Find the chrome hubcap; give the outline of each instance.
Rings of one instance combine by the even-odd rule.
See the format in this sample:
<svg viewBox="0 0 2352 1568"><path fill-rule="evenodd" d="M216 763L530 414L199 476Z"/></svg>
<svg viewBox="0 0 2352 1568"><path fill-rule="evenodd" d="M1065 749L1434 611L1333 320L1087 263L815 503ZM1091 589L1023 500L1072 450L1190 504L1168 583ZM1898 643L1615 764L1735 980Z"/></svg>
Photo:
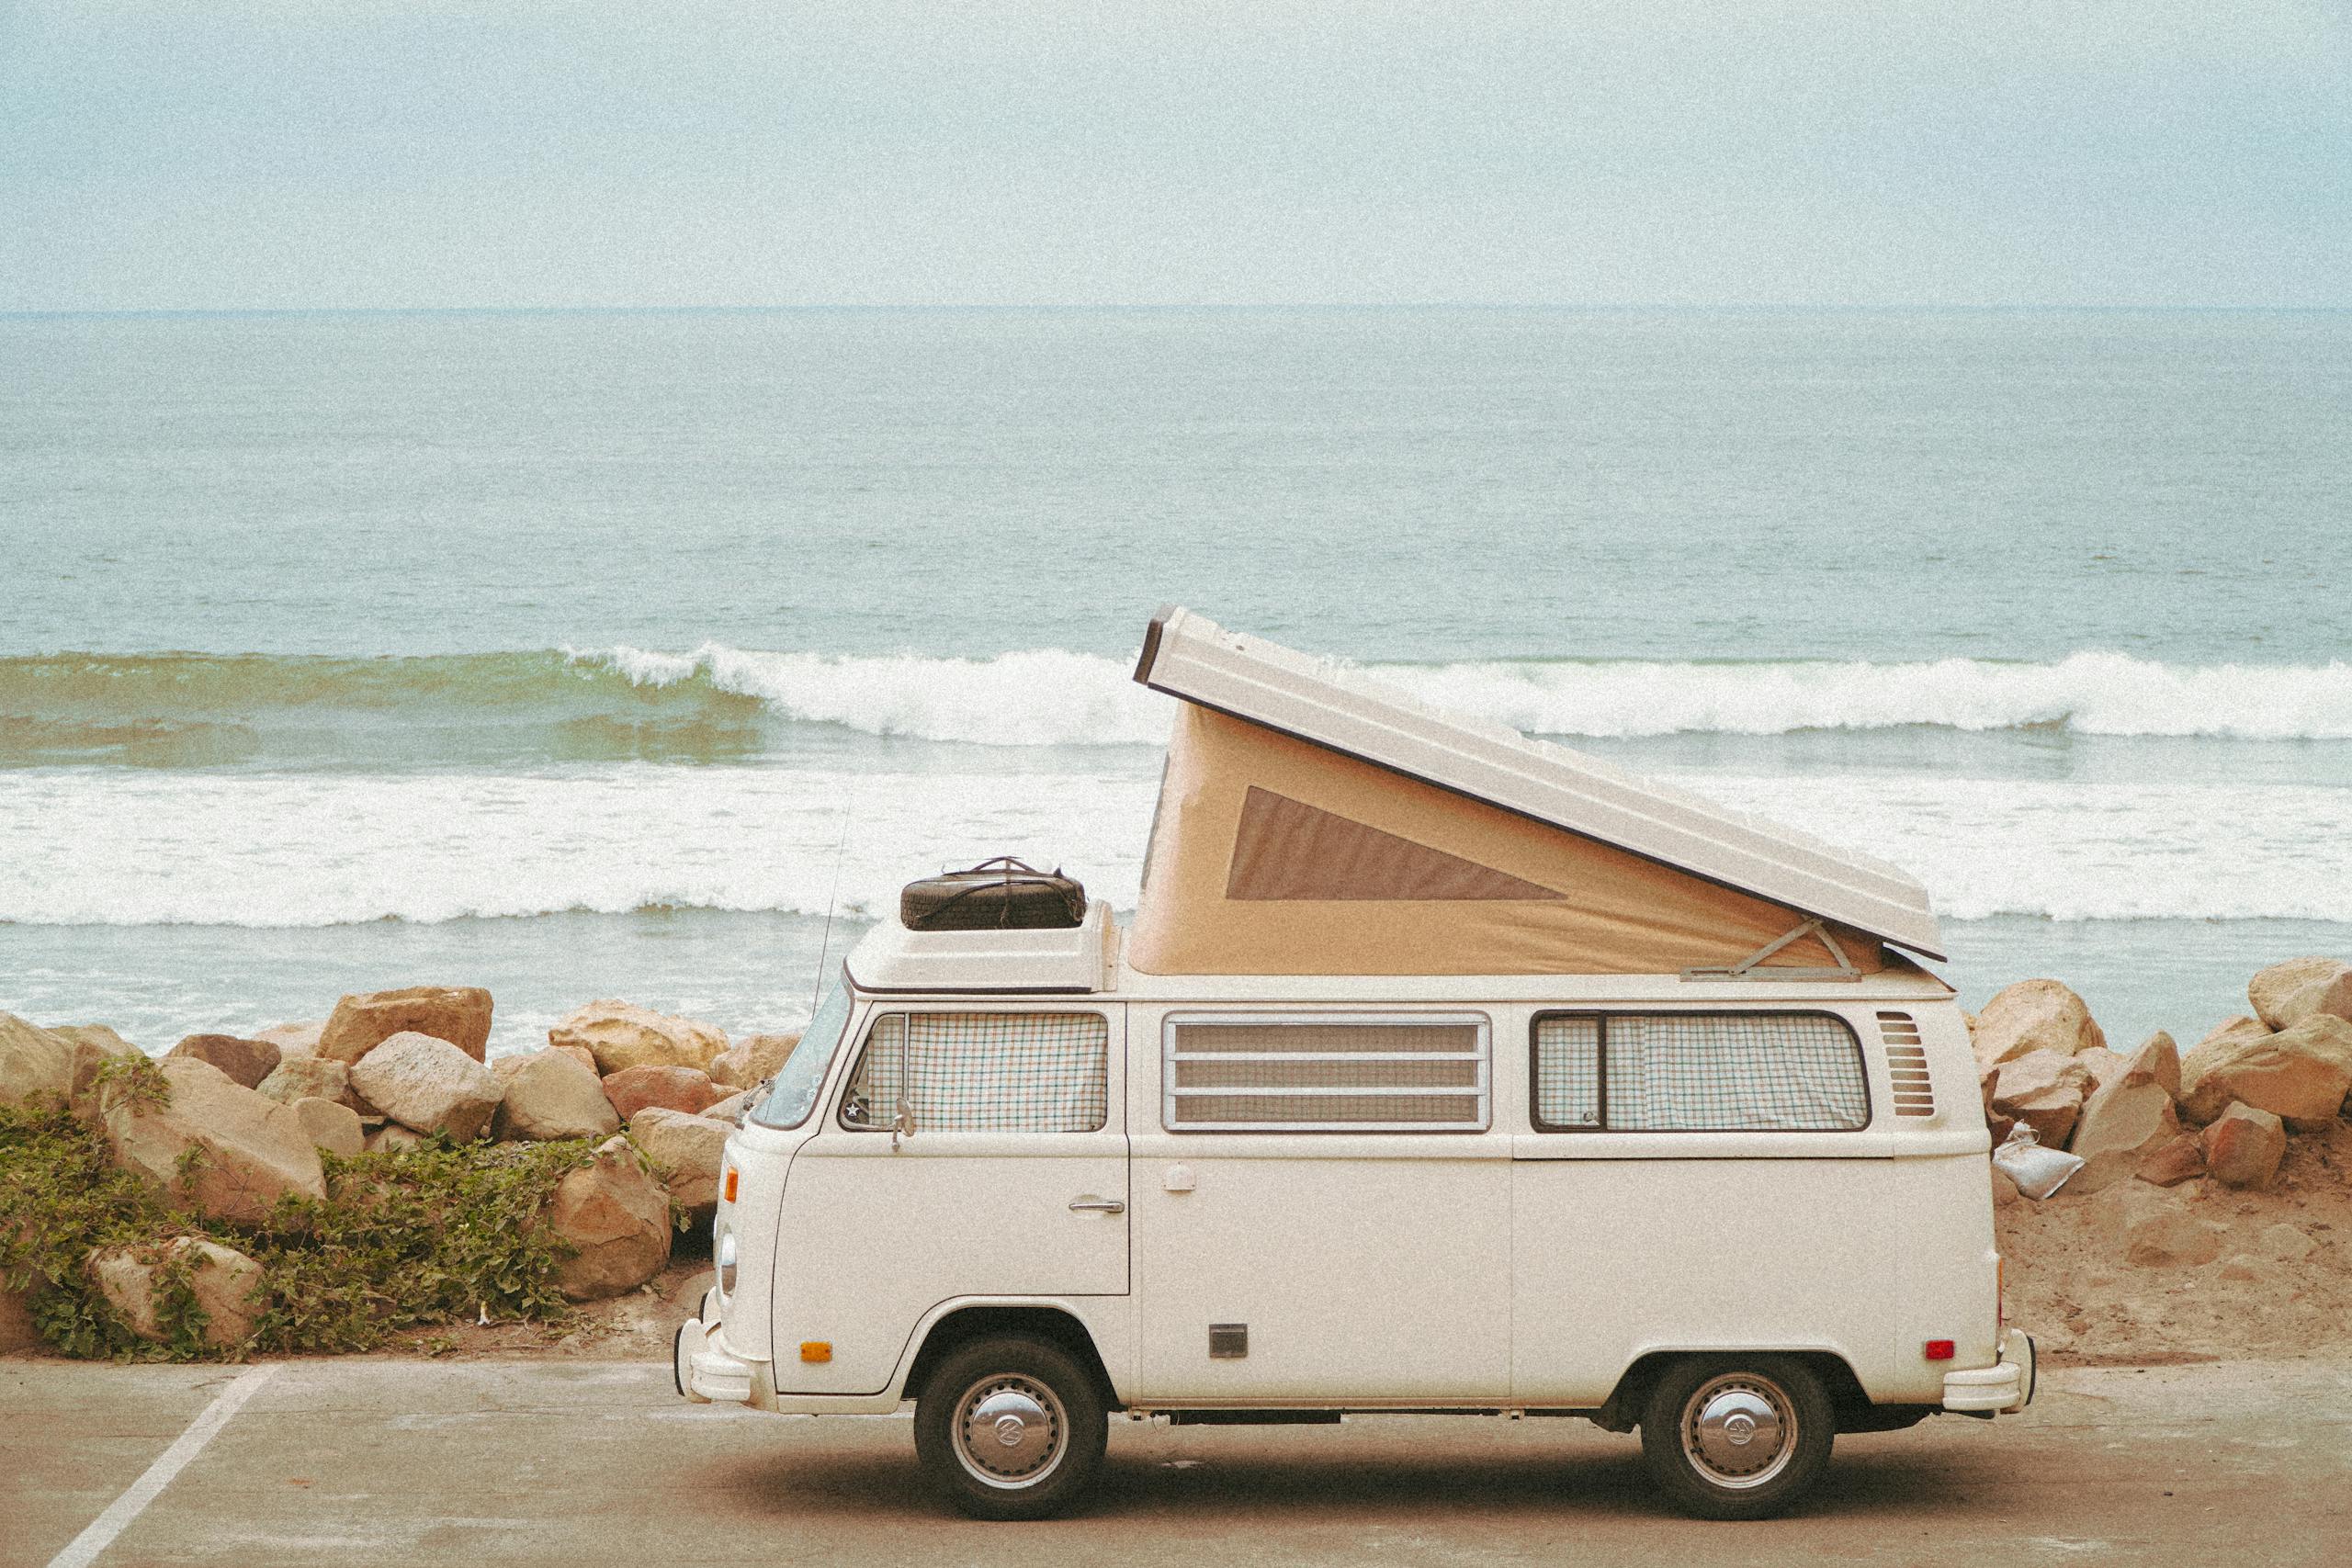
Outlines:
<svg viewBox="0 0 2352 1568"><path fill-rule="evenodd" d="M999 1374L980 1380L967 1390L957 1403L955 1427L957 1456L967 1472L986 1484L1010 1490L1035 1485L1057 1467L1065 1449L1067 1425L1061 1404L1048 1387L1018 1374Z"/></svg>
<svg viewBox="0 0 2352 1568"><path fill-rule="evenodd" d="M1768 1380L1747 1373L1731 1373L1709 1381L1693 1393L1681 1413L1681 1438L1686 1456L1703 1478L1719 1486L1742 1490L1760 1485L1781 1472L1793 1453L1796 1422L1786 1393Z"/></svg>

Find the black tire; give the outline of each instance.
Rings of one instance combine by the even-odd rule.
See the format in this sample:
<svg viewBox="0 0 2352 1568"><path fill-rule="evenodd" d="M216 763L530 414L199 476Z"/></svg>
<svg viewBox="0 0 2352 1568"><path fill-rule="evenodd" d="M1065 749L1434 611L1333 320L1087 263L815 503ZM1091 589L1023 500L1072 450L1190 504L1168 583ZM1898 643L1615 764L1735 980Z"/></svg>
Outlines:
<svg viewBox="0 0 2352 1568"><path fill-rule="evenodd" d="M1645 1400L1640 1424L1645 1459L1658 1486L1679 1510L1701 1518L1743 1521L1770 1517L1787 1509L1815 1483L1830 1459L1836 1427L1833 1406L1817 1376L1802 1361L1781 1355L1687 1357L1668 1368ZM1759 1438L1776 1439L1769 1449L1758 1446Z"/></svg>
<svg viewBox="0 0 2352 1568"><path fill-rule="evenodd" d="M950 1355L933 1371L918 1397L913 1428L918 1460L928 1483L941 1497L969 1517L993 1520L1036 1520L1059 1514L1083 1494L1100 1469L1106 1443L1108 1416L1093 1376L1069 1353L1048 1341L1019 1336L978 1339ZM987 1408L992 1401L1001 1407L992 1421Z"/></svg>

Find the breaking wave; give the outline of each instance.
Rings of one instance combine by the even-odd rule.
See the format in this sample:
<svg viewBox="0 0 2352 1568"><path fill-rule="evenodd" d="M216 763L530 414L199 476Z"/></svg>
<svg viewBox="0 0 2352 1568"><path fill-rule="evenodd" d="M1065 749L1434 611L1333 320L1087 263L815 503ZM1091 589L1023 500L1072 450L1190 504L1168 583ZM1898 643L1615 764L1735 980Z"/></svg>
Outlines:
<svg viewBox="0 0 2352 1568"><path fill-rule="evenodd" d="M790 725L836 726L880 737L1019 747L1159 745L1168 734L1168 702L1131 682L1127 660L1045 649L978 659L768 652L709 644L684 653L621 648L376 659L266 655L51 655L0 659L0 762L128 761L194 766L287 754L289 746L370 759L441 752L458 761L514 754L576 760L721 760L761 753ZM2041 728L2092 734L2276 740L2352 739L2352 664L2176 666L2111 652L2080 652L2054 661L1784 662L1508 661L1364 665L1364 671L1428 703L1537 734L1619 739L1704 732L1748 735L1928 727L1979 732Z"/></svg>
<svg viewBox="0 0 2352 1568"><path fill-rule="evenodd" d="M1540 661L1364 665L1364 671L1434 705L1544 735L1624 739L1689 732L1770 735L1804 730L1939 727L1973 731L2058 727L2090 734L2279 739L2352 739L2352 665L2177 667L2109 652L2080 652L2051 663L2013 663L1958 659L1916 663ZM1156 743L1166 736L1165 708L1130 681L1127 662L1058 651L1013 652L992 659L851 658L750 652L713 644L683 655L623 649L572 658L605 664L638 684L666 688L706 683L717 691L756 697L795 718L931 739L1021 744Z"/></svg>

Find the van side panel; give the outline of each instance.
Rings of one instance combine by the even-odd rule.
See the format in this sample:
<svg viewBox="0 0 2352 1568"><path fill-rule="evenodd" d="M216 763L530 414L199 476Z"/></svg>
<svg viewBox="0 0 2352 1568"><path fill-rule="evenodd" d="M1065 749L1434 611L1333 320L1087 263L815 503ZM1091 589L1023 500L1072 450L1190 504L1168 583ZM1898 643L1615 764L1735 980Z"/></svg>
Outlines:
<svg viewBox="0 0 2352 1568"><path fill-rule="evenodd" d="M1649 1351L1716 1348L1822 1349L1842 1356L1871 1392L1891 1373L1889 1327L1897 1314L1896 1216L1888 1201L1894 1161L1882 1158L1688 1159L1661 1157L1522 1159L1513 1164L1513 1401L1532 1404L1598 1408L1633 1361Z"/></svg>
<svg viewBox="0 0 2352 1568"><path fill-rule="evenodd" d="M1998 1257L1993 1225L1988 1159L1978 1154L1895 1160L1889 1204L1900 1212L1897 1257L1901 1307L1890 1327L1896 1342L1890 1382L1883 1389L1865 1379L1865 1388L1880 1402L1896 1400L1941 1401L1943 1375L1948 1371L1991 1367L1999 1361ZM1923 1359L1923 1345L1940 1338L1954 1341L1954 1354L1949 1361L1929 1362Z"/></svg>
<svg viewBox="0 0 2352 1568"><path fill-rule="evenodd" d="M1510 1161L1503 1140L1396 1134L1336 1139L1319 1147L1272 1137L1249 1146L1243 1134L1138 1134L1136 1139L1136 1247L1139 1399L1159 1404L1500 1403L1508 1391L1510 1301L1499 1286L1508 1260ZM1220 1324L1246 1329L1246 1348L1221 1354L1211 1331Z"/></svg>

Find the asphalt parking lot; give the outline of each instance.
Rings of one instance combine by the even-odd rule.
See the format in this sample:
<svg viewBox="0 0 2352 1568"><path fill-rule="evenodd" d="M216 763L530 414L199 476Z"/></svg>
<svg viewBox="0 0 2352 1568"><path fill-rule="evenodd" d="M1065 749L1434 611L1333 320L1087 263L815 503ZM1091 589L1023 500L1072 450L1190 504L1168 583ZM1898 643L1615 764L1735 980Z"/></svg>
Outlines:
<svg viewBox="0 0 2352 1568"><path fill-rule="evenodd" d="M1047 1524L980 1525L944 1512L919 1489L905 1418L802 1419L679 1403L665 1366L590 1361L426 1361L345 1358L234 1367L126 1367L0 1360L0 1561L8 1564L588 1563L607 1562L1071 1564L1577 1563L2327 1563L2352 1562L2352 1362L2312 1361L2050 1371L2033 1410L1994 1425L1944 1417L1909 1432L1843 1438L1827 1482L1800 1515L1758 1525L1699 1524L1668 1513L1647 1493L1634 1441L1575 1422L1392 1416L1321 1428L1114 1428L1104 1484L1081 1515Z"/></svg>

